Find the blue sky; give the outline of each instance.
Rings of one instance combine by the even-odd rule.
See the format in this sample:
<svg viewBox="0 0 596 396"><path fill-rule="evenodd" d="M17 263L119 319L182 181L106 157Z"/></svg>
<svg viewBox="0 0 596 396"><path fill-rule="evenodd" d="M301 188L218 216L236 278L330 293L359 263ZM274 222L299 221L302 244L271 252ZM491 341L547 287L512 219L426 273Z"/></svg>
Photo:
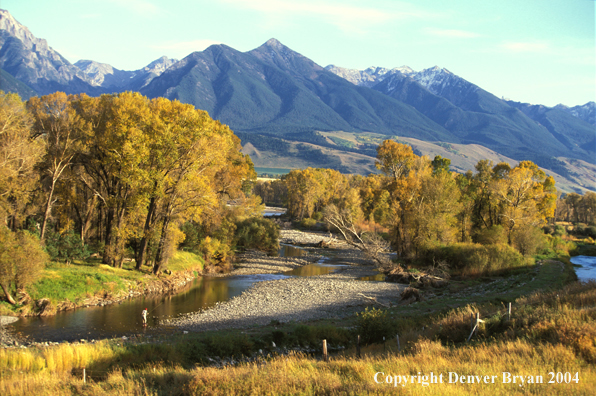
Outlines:
<svg viewBox="0 0 596 396"><path fill-rule="evenodd" d="M596 99L595 0L439 0L398 1L388 0L45 0L2 0L0 7L7 10L36 36L47 40L50 45L73 63L80 59L90 59L126 70L139 69L163 55L180 59L195 51L200 51L212 44L222 43L241 51L251 50L273 37L322 66L333 64L344 67L362 69L371 66L395 67L406 65L418 70L439 65L494 94L519 101L551 106L561 103L572 106Z"/></svg>

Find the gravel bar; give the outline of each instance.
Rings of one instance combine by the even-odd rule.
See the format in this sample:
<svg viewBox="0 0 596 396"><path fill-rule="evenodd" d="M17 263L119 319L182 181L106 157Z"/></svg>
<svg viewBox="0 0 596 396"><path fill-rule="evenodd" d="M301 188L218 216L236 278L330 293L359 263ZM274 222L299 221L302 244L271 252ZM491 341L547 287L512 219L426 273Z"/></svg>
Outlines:
<svg viewBox="0 0 596 396"><path fill-rule="evenodd" d="M259 282L238 296L204 311L189 314L183 317L164 322L164 324L191 331L219 330L267 325L274 321L283 322L299 322L327 318L342 318L362 310L367 306L376 305L372 299L387 306L394 305L399 302L401 291L407 286L394 283L356 280L360 277L375 274L374 266L361 264L366 262L358 251L351 249L346 248L330 251L334 257L328 261L336 265L342 265L341 269L331 274L308 277L294 277L285 279ZM306 233L292 230L283 230L281 238L282 242L297 244L316 244L324 238L325 234ZM274 268L279 259L261 256L259 261L251 261L257 266L266 266L270 262ZM248 271L252 265L249 259L243 268ZM331 238L325 236L337 244L337 239ZM324 249L317 249L316 252L323 252ZM294 264L301 264L295 258ZM309 263L309 259L301 261Z"/></svg>

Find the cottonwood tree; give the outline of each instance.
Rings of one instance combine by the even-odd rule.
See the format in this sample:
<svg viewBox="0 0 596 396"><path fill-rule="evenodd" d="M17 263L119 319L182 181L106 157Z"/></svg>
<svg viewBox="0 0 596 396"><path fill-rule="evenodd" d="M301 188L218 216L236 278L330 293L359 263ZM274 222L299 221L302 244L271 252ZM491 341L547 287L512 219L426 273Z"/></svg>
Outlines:
<svg viewBox="0 0 596 396"><path fill-rule="evenodd" d="M553 177L547 177L543 171L530 161L523 161L511 170L496 171L497 176L490 186L491 192L496 198L500 207L499 214L500 222L507 231L508 243L511 244L513 233L520 227L538 226L544 223L546 219L554 215L554 206L556 199L555 183Z"/></svg>
<svg viewBox="0 0 596 396"><path fill-rule="evenodd" d="M4 218L4 222L13 230L17 230L26 214L27 208L34 198L33 193L37 180L37 175L35 171L35 166L44 153L44 142L33 138L30 131L32 120L18 94L6 94L0 91L0 215Z"/></svg>
<svg viewBox="0 0 596 396"><path fill-rule="evenodd" d="M121 253L118 248L122 247L123 227L127 221L126 216L142 206L142 197L136 192L145 182L142 164L148 154L147 137L144 132L152 119L148 99L137 93L126 92L118 95L104 95L99 98L82 97L72 104L84 123L82 134L82 148L78 163L82 170L79 174L81 182L97 196L104 210L103 225L105 246L102 260L104 264L116 265L121 263Z"/></svg>
<svg viewBox="0 0 596 396"><path fill-rule="evenodd" d="M46 143L46 149L44 157L39 167L42 175L47 176L49 186L43 216L40 233L40 239L44 240L47 223L54 203L54 193L58 182L63 176L65 172L72 164L75 156L79 150L79 128L77 124L79 118L70 103L73 97L67 97L62 91L41 97L33 97L27 102L27 107L34 120L32 131L33 136L41 137Z"/></svg>

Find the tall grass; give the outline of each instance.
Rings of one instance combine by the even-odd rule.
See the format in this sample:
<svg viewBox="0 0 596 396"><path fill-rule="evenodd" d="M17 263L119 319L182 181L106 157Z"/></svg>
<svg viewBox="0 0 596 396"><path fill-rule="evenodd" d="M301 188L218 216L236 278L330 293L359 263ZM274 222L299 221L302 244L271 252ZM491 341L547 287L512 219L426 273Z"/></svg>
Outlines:
<svg viewBox="0 0 596 396"><path fill-rule="evenodd" d="M413 395L523 394L538 395L592 395L596 385L596 282L572 284L556 291L535 293L515 300L511 321L507 319L502 306L490 305L471 305L453 310L440 317L429 318L422 331L420 322L405 323L400 331L403 352L398 355L395 341L363 347L363 359L356 358L354 348L334 357L327 363L299 353L271 358L262 358L256 362L222 369L196 366L197 359L191 346L197 345L192 339L166 344L129 345L106 341L91 345L61 345L57 347L22 350L0 350L0 395L38 394L130 395L176 394L180 395L301 394L392 394L398 392L392 385L374 382L375 373L382 372L386 375L416 375L443 374L445 383L424 385L410 382L400 390ZM244 335L238 334L231 338L220 335L210 336L201 348L207 353L245 353L251 341ZM548 383L550 371L578 373L579 383L502 384L502 374L541 376ZM494 384L477 384L446 383L450 371L459 375L498 376ZM470 329L469 314L479 311L486 322L470 344L463 342ZM330 328L310 331L320 337L333 336ZM91 380L84 386L81 376L81 367L86 367ZM309 329L301 327L296 330L304 334Z"/></svg>
<svg viewBox="0 0 596 396"><path fill-rule="evenodd" d="M569 349L562 345L535 345L523 340L501 342L454 348L445 347L436 341L419 340L410 352L402 355L388 354L371 354L376 351L365 350L363 359L355 359L346 356L333 358L327 363L299 354L271 359L264 363L254 363L220 369L210 367L204 368L184 369L178 366L160 365L127 370L114 370L100 380L91 380L84 386L80 375L67 373L56 375L47 373L17 376L2 382L0 389L3 395L38 394L67 395L71 394L92 395L152 395L163 394L186 395L267 395L290 394L318 395L323 394L392 394L403 392L414 395L460 395L479 394L502 395L522 394L539 395L592 395L596 385L596 368L582 361ZM548 371L579 373L579 382L556 384L529 384L523 385L502 383L502 372L518 375L543 376L545 382L549 380ZM423 385L416 380L402 387L386 383L386 375L431 375L443 375L443 383ZM495 383L477 383L471 384L449 383L449 372L460 375L497 376ZM377 372L385 373L377 377L378 383L374 379Z"/></svg>

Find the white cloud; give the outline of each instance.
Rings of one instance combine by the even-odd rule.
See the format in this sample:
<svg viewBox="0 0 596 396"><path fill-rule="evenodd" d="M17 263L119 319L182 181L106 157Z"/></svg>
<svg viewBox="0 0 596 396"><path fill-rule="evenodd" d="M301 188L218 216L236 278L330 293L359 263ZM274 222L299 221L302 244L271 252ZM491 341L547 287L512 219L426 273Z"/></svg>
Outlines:
<svg viewBox="0 0 596 396"><path fill-rule="evenodd" d="M430 35L439 37L456 38L474 38L482 36L477 33L463 30L451 29L444 29L428 28L424 31Z"/></svg>

